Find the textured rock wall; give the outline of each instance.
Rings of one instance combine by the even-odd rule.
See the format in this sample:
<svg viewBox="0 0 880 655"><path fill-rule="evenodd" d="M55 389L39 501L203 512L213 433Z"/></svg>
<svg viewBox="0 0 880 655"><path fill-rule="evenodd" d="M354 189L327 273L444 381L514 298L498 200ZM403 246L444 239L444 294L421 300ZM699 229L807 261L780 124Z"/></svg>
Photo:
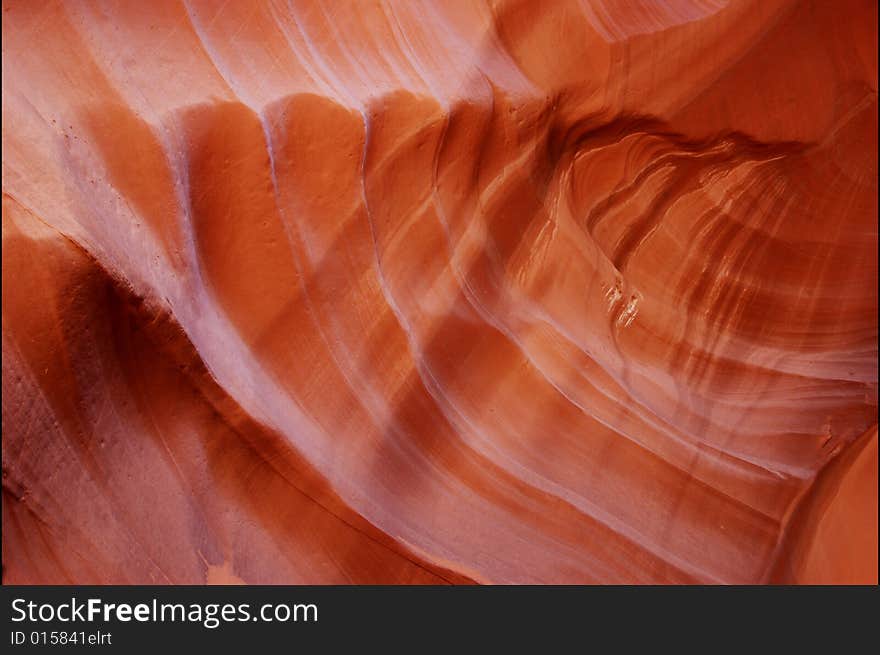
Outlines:
<svg viewBox="0 0 880 655"><path fill-rule="evenodd" d="M471 1L3 2L3 583L664 583L877 582L877 3L869 0Z"/></svg>

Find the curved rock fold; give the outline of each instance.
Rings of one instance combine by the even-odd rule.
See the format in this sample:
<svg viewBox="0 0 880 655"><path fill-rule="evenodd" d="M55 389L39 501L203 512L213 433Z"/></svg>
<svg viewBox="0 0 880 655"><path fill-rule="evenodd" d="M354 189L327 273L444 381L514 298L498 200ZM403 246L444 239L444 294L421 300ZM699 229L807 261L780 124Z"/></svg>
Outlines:
<svg viewBox="0 0 880 655"><path fill-rule="evenodd" d="M868 1L771 0L403 2L216 2L84 3L10 1L3 4L3 583L877 583L877 5Z"/></svg>

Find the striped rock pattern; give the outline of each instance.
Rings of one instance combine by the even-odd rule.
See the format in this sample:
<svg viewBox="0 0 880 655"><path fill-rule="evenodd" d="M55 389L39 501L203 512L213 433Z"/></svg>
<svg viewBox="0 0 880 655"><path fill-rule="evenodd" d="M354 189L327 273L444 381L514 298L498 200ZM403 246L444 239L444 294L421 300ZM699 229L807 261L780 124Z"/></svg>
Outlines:
<svg viewBox="0 0 880 655"><path fill-rule="evenodd" d="M3 2L3 583L741 583L877 581L877 3L869 0L749 0L251 1Z"/></svg>

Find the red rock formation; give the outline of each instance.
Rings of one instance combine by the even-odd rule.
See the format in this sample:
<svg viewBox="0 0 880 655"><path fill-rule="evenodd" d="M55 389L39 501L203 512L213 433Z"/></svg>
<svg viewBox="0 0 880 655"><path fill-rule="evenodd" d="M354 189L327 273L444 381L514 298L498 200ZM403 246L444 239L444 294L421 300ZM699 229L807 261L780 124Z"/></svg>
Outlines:
<svg viewBox="0 0 880 655"><path fill-rule="evenodd" d="M408 2L29 2L3 3L3 583L402 583L477 582L648 583L877 582L877 2L766 0Z"/></svg>

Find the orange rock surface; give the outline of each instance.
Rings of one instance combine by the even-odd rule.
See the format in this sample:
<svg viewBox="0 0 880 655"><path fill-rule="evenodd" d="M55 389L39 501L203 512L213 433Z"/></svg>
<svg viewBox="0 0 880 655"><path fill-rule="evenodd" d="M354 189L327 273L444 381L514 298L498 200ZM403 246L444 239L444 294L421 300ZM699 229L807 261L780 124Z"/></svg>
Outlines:
<svg viewBox="0 0 880 655"><path fill-rule="evenodd" d="M872 0L756 0L240 1L73 2L20 0L3 2L3 376L3 583L664 583L877 582L877 3Z"/></svg>

